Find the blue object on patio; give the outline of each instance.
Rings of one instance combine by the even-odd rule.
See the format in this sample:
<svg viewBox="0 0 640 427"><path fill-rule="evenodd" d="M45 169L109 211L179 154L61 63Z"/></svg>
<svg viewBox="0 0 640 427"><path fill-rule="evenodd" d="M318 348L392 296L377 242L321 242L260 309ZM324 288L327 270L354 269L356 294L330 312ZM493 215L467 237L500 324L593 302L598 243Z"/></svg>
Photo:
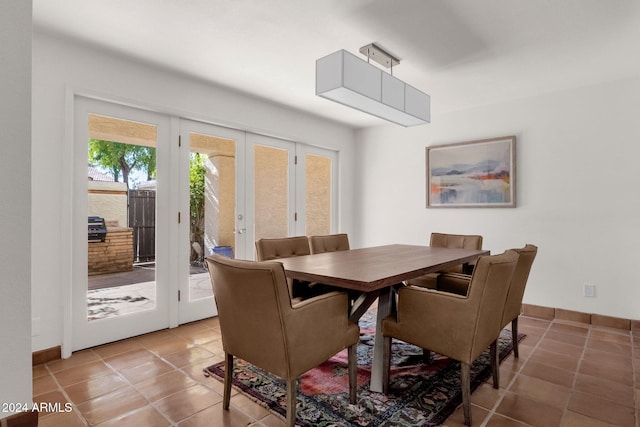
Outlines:
<svg viewBox="0 0 640 427"><path fill-rule="evenodd" d="M234 259L233 253L233 250L231 246L215 246L211 248L211 255L218 254Z"/></svg>

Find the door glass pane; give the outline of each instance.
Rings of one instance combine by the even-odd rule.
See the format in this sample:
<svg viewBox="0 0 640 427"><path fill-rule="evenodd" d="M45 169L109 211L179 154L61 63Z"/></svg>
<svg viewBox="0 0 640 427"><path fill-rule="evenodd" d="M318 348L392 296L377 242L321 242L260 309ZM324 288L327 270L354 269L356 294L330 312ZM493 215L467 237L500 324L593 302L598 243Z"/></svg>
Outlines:
<svg viewBox="0 0 640 427"><path fill-rule="evenodd" d="M288 237L288 215L289 207L288 196L289 192L288 185L289 178L288 173L289 150L260 145L255 145L254 156L255 204L255 239Z"/></svg>
<svg viewBox="0 0 640 427"><path fill-rule="evenodd" d="M235 195L236 191L235 174L235 158L236 148L235 141L213 136L190 132L190 258L189 301L213 297L211 284L208 274L204 267L204 257L214 252L233 257L235 240L234 228L235 220Z"/></svg>
<svg viewBox="0 0 640 427"><path fill-rule="evenodd" d="M331 159L327 157L310 154L306 154L306 203L306 234L310 236L330 234L331 230Z"/></svg>
<svg viewBox="0 0 640 427"><path fill-rule="evenodd" d="M88 199L88 287L87 292L88 320L95 320L154 309L156 305L155 244L156 235L155 222L155 192L157 130L155 125L90 114L89 118Z"/></svg>

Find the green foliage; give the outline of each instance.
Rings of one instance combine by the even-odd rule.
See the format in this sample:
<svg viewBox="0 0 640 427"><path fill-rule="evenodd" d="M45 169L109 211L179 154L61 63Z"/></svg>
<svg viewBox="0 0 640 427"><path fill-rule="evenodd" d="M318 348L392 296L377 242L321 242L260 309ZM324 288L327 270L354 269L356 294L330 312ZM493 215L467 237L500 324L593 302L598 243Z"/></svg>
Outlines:
<svg viewBox="0 0 640 427"><path fill-rule="evenodd" d="M148 147L93 139L89 139L89 162L103 167L112 173L117 182L120 178L120 174L122 174L122 181L128 184L128 179L129 175L132 170L139 170L147 173L147 179L151 179L155 178L156 170L156 149L153 147Z"/></svg>
<svg viewBox="0 0 640 427"><path fill-rule="evenodd" d="M205 203L205 183L206 165L205 167L206 156L196 153L191 155L190 160L190 227L191 241L199 243L203 248L204 229Z"/></svg>

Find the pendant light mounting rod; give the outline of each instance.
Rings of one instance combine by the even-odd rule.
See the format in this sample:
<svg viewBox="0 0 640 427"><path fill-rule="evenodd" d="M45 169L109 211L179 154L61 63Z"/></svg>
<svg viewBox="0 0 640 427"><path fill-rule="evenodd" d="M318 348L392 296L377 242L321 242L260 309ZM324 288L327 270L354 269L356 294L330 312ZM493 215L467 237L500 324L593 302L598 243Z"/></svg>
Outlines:
<svg viewBox="0 0 640 427"><path fill-rule="evenodd" d="M369 59L374 61L386 68L391 68L399 64L400 60L389 53L375 44L376 43L372 43L367 45L360 48L360 53L364 55Z"/></svg>

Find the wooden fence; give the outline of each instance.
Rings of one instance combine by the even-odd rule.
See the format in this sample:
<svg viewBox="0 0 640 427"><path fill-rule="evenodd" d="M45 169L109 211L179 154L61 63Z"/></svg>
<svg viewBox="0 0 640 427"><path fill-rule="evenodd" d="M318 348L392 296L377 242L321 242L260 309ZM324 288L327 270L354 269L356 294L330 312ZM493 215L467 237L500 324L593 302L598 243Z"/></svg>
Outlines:
<svg viewBox="0 0 640 427"><path fill-rule="evenodd" d="M156 190L129 190L129 207L128 211L129 217L129 225L133 230L133 252L134 262L146 262L155 261L155 234Z"/></svg>

